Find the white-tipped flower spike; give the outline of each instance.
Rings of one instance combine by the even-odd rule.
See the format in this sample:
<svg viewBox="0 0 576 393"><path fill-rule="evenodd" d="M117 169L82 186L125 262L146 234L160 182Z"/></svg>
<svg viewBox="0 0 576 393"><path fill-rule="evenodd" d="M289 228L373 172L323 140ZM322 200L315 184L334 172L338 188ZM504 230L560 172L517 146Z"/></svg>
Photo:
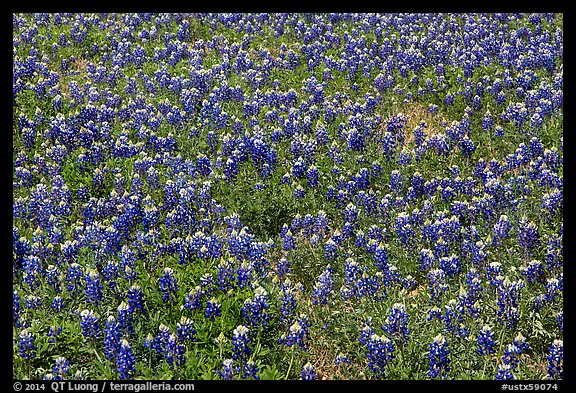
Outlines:
<svg viewBox="0 0 576 393"><path fill-rule="evenodd" d="M233 331L233 335L236 336L244 336L248 335L250 331L247 327L243 325L238 325Z"/></svg>

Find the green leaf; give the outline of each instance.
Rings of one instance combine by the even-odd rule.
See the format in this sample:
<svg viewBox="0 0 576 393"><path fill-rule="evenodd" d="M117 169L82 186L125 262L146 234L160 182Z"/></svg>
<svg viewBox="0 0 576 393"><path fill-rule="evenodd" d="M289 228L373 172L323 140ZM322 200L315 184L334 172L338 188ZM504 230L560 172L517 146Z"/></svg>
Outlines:
<svg viewBox="0 0 576 393"><path fill-rule="evenodd" d="M281 377L281 373L277 370L274 368L270 366L266 366L265 368L260 375L261 380L279 380Z"/></svg>

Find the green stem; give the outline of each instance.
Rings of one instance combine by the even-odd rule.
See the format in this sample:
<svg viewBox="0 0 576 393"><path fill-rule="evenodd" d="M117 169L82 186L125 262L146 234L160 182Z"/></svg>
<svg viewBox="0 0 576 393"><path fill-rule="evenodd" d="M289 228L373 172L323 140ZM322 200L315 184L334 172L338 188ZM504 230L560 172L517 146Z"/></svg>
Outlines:
<svg viewBox="0 0 576 393"><path fill-rule="evenodd" d="M486 379L485 378L485 374L486 366L489 360L488 354L487 353L485 360L484 359L484 364L482 372L482 380Z"/></svg>
<svg viewBox="0 0 576 393"><path fill-rule="evenodd" d="M98 359L99 362L102 363L103 363L99 355L97 350L95 349L94 348L94 353Z"/></svg>
<svg viewBox="0 0 576 393"><path fill-rule="evenodd" d="M289 376L292 366L294 357L294 349L293 346L291 351L292 353L291 358L289 366L287 373L285 377L285 380L288 380L288 376Z"/></svg>
<svg viewBox="0 0 576 393"><path fill-rule="evenodd" d="M506 332L506 328L505 325L502 329L502 330L499 341L500 344L499 353L502 353L503 351L503 341L504 333ZM493 369L493 374L496 373L496 369ZM498 367L496 364L496 368Z"/></svg>

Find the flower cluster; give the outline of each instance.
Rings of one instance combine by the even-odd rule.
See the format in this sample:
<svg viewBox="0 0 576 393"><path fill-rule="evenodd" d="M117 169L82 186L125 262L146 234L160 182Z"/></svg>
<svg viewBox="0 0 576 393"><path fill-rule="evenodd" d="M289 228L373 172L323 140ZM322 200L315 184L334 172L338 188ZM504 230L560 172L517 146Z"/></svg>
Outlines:
<svg viewBox="0 0 576 393"><path fill-rule="evenodd" d="M301 314L291 326L290 326L288 334L283 334L280 338L279 342L288 346L298 345L302 350L308 350L309 346L309 328L311 325L308 318L305 314Z"/></svg>
<svg viewBox="0 0 576 393"><path fill-rule="evenodd" d="M377 376L384 376L387 363L395 358L394 352L395 350L395 346L391 340L384 336L379 336L373 333L369 338L366 344L368 361L369 361L368 366L373 373Z"/></svg>
<svg viewBox="0 0 576 393"><path fill-rule="evenodd" d="M313 365L309 362L307 362L303 367L301 374L301 379L304 380L316 380L318 376L314 369Z"/></svg>
<svg viewBox="0 0 576 393"><path fill-rule="evenodd" d="M268 296L266 290L261 287L257 287L254 292L254 298L246 300L242 309L242 314L248 325L254 327L265 326L268 324L270 317L267 311L266 311L270 306L268 302Z"/></svg>
<svg viewBox="0 0 576 393"><path fill-rule="evenodd" d="M549 353L547 357L548 363L548 379L563 379L563 340L555 340L552 344L549 349Z"/></svg>
<svg viewBox="0 0 576 393"><path fill-rule="evenodd" d="M429 367L428 376L431 378L436 378L439 376L443 379L447 377L447 374L450 370L450 364L451 360L449 356L450 355L450 351L448 347L448 343L443 336L440 334L435 337L433 342L429 346Z"/></svg>
<svg viewBox="0 0 576 393"><path fill-rule="evenodd" d="M32 369L48 370L47 379L98 378L115 371L120 379L155 377L166 371L182 378L218 375L224 379L258 379L263 359L280 359L278 339L293 352L305 380L324 376L311 337L337 343L351 356L349 331L361 327L360 344L367 352L367 369L376 378L410 375L443 378L460 376L469 359L484 363L501 350L496 378L544 378L547 360L549 379L562 378L563 290L563 15L548 13L108 13L14 13L13 18L13 184L12 237L14 376L28 380ZM511 344L496 341L538 323L557 334L552 344L536 334L529 352L520 338ZM428 351L429 368L415 361L405 373L413 338L441 330ZM108 366L83 368L75 375L69 370L101 357ZM210 342L217 336L233 338L218 351L210 351ZM524 357L542 363L526 372L517 366ZM96 354L73 350L73 345L86 340ZM371 318L385 310L381 336ZM199 374L196 359L214 367ZM474 378L488 374L473 368L465 372ZM272 363L262 376L284 369Z"/></svg>

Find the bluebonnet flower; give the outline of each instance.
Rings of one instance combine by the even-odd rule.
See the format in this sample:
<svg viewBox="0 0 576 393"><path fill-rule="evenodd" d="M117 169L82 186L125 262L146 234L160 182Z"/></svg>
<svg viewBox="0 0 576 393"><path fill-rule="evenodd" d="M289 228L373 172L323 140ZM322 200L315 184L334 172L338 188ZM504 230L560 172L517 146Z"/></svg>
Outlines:
<svg viewBox="0 0 576 393"><path fill-rule="evenodd" d="M304 380L315 380L319 377L318 376L314 369L313 365L309 362L307 362L303 367L301 374L301 379Z"/></svg>
<svg viewBox="0 0 576 393"><path fill-rule="evenodd" d="M227 160L225 164L224 174L227 181L230 182L234 182L236 179L238 175L239 171L239 164L237 158L233 155L232 154Z"/></svg>
<svg viewBox="0 0 576 393"><path fill-rule="evenodd" d="M558 323L558 327L561 332L563 331L563 312L562 310L557 313L557 317L556 319Z"/></svg>
<svg viewBox="0 0 576 393"><path fill-rule="evenodd" d="M447 374L450 370L450 359L449 357L450 353L447 342L443 336L440 334L435 337L433 342L429 346L429 367L428 376L431 378L436 378L439 376L443 379L447 378Z"/></svg>
<svg viewBox="0 0 576 393"><path fill-rule="evenodd" d="M518 348L519 352L520 353L525 352L528 348L529 350L530 346L527 342L526 338L520 333L518 333L514 339L513 344Z"/></svg>
<svg viewBox="0 0 576 393"><path fill-rule="evenodd" d="M346 207L344 211L345 219L347 222L351 222L353 223L357 221L358 219L358 208L354 205L355 204L349 203Z"/></svg>
<svg viewBox="0 0 576 393"><path fill-rule="evenodd" d="M316 166L315 165L311 165L306 172L307 182L308 187L309 187L313 188L318 186L319 178L319 172Z"/></svg>
<svg viewBox="0 0 576 393"><path fill-rule="evenodd" d="M257 380L261 378L256 373L260 370L252 360L248 360L244 365L243 368L244 372L241 377L243 379L247 379L251 378Z"/></svg>
<svg viewBox="0 0 576 393"><path fill-rule="evenodd" d="M515 375L513 374L513 370L511 366L512 365L507 364L499 363L497 372L495 376L495 380L511 380L516 379Z"/></svg>
<svg viewBox="0 0 576 393"><path fill-rule="evenodd" d="M174 301L177 293L179 291L178 282L174 274L174 270L168 267L163 270L163 274L158 280L160 284L160 289L162 293L162 299L164 303Z"/></svg>
<svg viewBox="0 0 576 393"><path fill-rule="evenodd" d="M248 325L253 327L266 326L268 323L270 318L269 314L265 310L270 307L268 296L264 288L260 287L257 287L254 292L254 299L246 299L246 300L242 309L242 314Z"/></svg>
<svg viewBox="0 0 576 393"><path fill-rule="evenodd" d="M555 188L545 193L542 197L542 207L548 211L551 216L562 213L563 209L563 192L560 190Z"/></svg>
<svg viewBox="0 0 576 393"><path fill-rule="evenodd" d="M501 215L497 222L494 226L493 233L493 240L492 244L497 246L501 245L503 240L509 236L509 232L511 228L511 225L506 215Z"/></svg>
<svg viewBox="0 0 576 393"><path fill-rule="evenodd" d="M237 270L237 284L240 289L247 287L245 286L250 286L253 279L253 271L254 273L253 263L245 260L240 265Z"/></svg>
<svg viewBox="0 0 576 393"><path fill-rule="evenodd" d="M227 359L223 361L223 364L222 369L216 371L217 374L224 380L230 380L234 379L235 376L239 369L234 363L235 362L231 359Z"/></svg>
<svg viewBox="0 0 576 393"><path fill-rule="evenodd" d="M196 330L193 328L191 319L183 315L178 323L177 321L177 337L179 342L184 342L190 340L192 340L196 333Z"/></svg>
<svg viewBox="0 0 576 393"><path fill-rule="evenodd" d="M436 260L436 258L433 252L429 249L422 249L419 253L418 262L419 260L419 267L422 272L426 272L432 269Z"/></svg>
<svg viewBox="0 0 576 393"><path fill-rule="evenodd" d="M446 106L452 106L454 103L454 94L450 92L448 92L445 97L444 102Z"/></svg>
<svg viewBox="0 0 576 393"><path fill-rule="evenodd" d="M162 354L164 358L170 367L181 366L184 362L184 353L185 347L178 339L178 338L174 333L170 333L169 328L163 324L160 324L158 335L154 338L148 337L144 346L154 349L157 353Z"/></svg>
<svg viewBox="0 0 576 393"><path fill-rule="evenodd" d="M355 259L350 257L346 259L344 266L344 275L345 285L341 287L341 295L344 300L350 297L361 297L363 293L362 285L363 281L363 276L366 271L366 268L359 265L359 264Z"/></svg>
<svg viewBox="0 0 576 393"><path fill-rule="evenodd" d="M448 289L448 285L444 282L445 272L441 269L434 269L429 271L428 276L429 281L428 285L428 289L430 294L430 298L433 303L440 303L442 294Z"/></svg>
<svg viewBox="0 0 576 393"><path fill-rule="evenodd" d="M119 329L119 325L114 317L115 316L110 315L106 321L106 325L104 331L105 336L104 339L104 353L107 360L114 361L119 350L120 346L120 342L122 335Z"/></svg>
<svg viewBox="0 0 576 393"><path fill-rule="evenodd" d="M526 277L527 281L532 284L536 282L543 283L544 269L541 261L536 260L532 260L527 265L520 267L521 274Z"/></svg>
<svg viewBox="0 0 576 393"><path fill-rule="evenodd" d="M134 283L130 288L127 295L128 299L128 304L132 313L145 313L146 311L144 300L144 295L142 290L140 286Z"/></svg>
<svg viewBox="0 0 576 393"><path fill-rule="evenodd" d="M486 354L492 354L496 352L494 348L495 344L494 340L495 334L490 326L484 325L480 331L477 338L477 343L478 345L477 352L480 357Z"/></svg>
<svg viewBox="0 0 576 393"><path fill-rule="evenodd" d="M367 245L368 241L364 233L360 228L355 234L355 241L354 243L356 247L361 248L365 248Z"/></svg>
<svg viewBox="0 0 576 393"><path fill-rule="evenodd" d="M120 379L129 379L134 376L135 370L135 356L131 347L129 343L126 339L122 339L119 350L117 358L117 370Z"/></svg>
<svg viewBox="0 0 576 393"><path fill-rule="evenodd" d="M233 269L234 267L230 260L223 259L219 264L218 269L216 275L216 279L218 287L221 291L225 292L232 288L235 280L235 273Z"/></svg>
<svg viewBox="0 0 576 393"><path fill-rule="evenodd" d="M57 313L64 309L65 305L64 300L65 299L58 295L53 298L51 306Z"/></svg>
<svg viewBox="0 0 576 393"><path fill-rule="evenodd" d="M535 296L531 299L531 303L530 305L531 309L539 313L546 303L546 295L544 294L540 294L536 296Z"/></svg>
<svg viewBox="0 0 576 393"><path fill-rule="evenodd" d="M336 356L335 360L335 364L337 365L344 364L350 364L351 362L347 355L342 353L340 353Z"/></svg>
<svg viewBox="0 0 576 393"><path fill-rule="evenodd" d="M494 128L494 136L499 137L503 137L504 135L504 131L502 126L498 125L497 124Z"/></svg>
<svg viewBox="0 0 576 393"><path fill-rule="evenodd" d="M277 266L277 276L282 277L290 273L290 267L291 263L290 262L287 258L283 257L279 259Z"/></svg>
<svg viewBox="0 0 576 393"><path fill-rule="evenodd" d="M116 286L116 279L118 276L118 265L117 261L109 260L103 270L103 275L106 282L106 283L110 289L114 289Z"/></svg>
<svg viewBox="0 0 576 393"><path fill-rule="evenodd" d="M85 276L85 287L86 301L95 305L98 305L102 299L102 286L99 273L96 269L89 269Z"/></svg>
<svg viewBox="0 0 576 393"><path fill-rule="evenodd" d="M285 223L282 229L281 234L282 242L283 240L282 246L285 251L296 249L296 239L291 231Z"/></svg>
<svg viewBox="0 0 576 393"><path fill-rule="evenodd" d="M207 300L205 311L205 317L209 319L213 322L214 322L215 318L221 316L221 310L222 306L221 305L216 298L212 297L208 302Z"/></svg>
<svg viewBox="0 0 576 393"><path fill-rule="evenodd" d="M283 175L281 179L281 184L290 185L292 184L291 176L290 173L287 173Z"/></svg>
<svg viewBox="0 0 576 393"><path fill-rule="evenodd" d="M54 343L55 341L55 337L57 337L62 331L62 327L50 326L49 330L46 334L47 337L49 337L48 340L49 343Z"/></svg>
<svg viewBox="0 0 576 393"><path fill-rule="evenodd" d="M166 361L171 368L183 365L185 360L184 355L185 348L183 344L179 341L177 336L173 333L169 334L164 344L163 353Z"/></svg>
<svg viewBox="0 0 576 393"><path fill-rule="evenodd" d="M563 246L562 244L561 237L553 237L548 241L547 246L545 260L547 269L552 270L558 268L562 263L562 250Z"/></svg>
<svg viewBox="0 0 576 393"><path fill-rule="evenodd" d="M132 311L126 302L123 301L117 308L118 330L123 333L124 336L129 336L134 332L133 323L133 316Z"/></svg>
<svg viewBox="0 0 576 393"><path fill-rule="evenodd" d="M381 140L381 142L383 150L383 154L385 158L387 161L391 160L396 150L396 140L394 136L391 132L385 132Z"/></svg>
<svg viewBox="0 0 576 393"><path fill-rule="evenodd" d="M305 194L305 190L304 189L301 185L297 185L294 191L294 198L299 199L300 199L304 198Z"/></svg>
<svg viewBox="0 0 576 393"><path fill-rule="evenodd" d="M408 334L410 333L410 329L408 327L408 320L409 316L404 305L400 303L395 303L390 309L389 313L388 322L381 328L388 334L396 339L405 342L408 340Z"/></svg>
<svg viewBox="0 0 576 393"><path fill-rule="evenodd" d="M397 170L395 170L391 172L390 179L390 187L392 191L393 192L400 192L403 186L401 173Z"/></svg>
<svg viewBox="0 0 576 393"><path fill-rule="evenodd" d="M155 337L149 334L148 335L144 343L145 348L153 349L159 353L162 353L163 351L169 335L169 328L161 322L157 336Z"/></svg>
<svg viewBox="0 0 576 393"><path fill-rule="evenodd" d="M13 291L13 322L14 326L19 327L20 327L21 323L20 322L20 296L18 295L18 291L14 290Z"/></svg>
<svg viewBox="0 0 576 393"><path fill-rule="evenodd" d="M233 334L233 338L232 342L234 347L233 348L233 359L241 362L246 360L252 350L247 346L250 341L249 335L250 331L248 328L243 325L239 325L234 329Z"/></svg>
<svg viewBox="0 0 576 393"><path fill-rule="evenodd" d="M482 129L485 131L491 131L494 125L494 120L489 110L485 113L483 120L482 121Z"/></svg>
<svg viewBox="0 0 576 393"><path fill-rule="evenodd" d="M296 293L302 290L302 285L297 283L293 283L288 277L281 283L282 295L282 299L281 297L282 304L280 308L281 314L280 318L281 322L288 326L291 324L294 319L296 311L297 305Z"/></svg>
<svg viewBox="0 0 576 393"><path fill-rule="evenodd" d="M304 350L308 350L309 333L308 329L311 325L308 318L305 314L301 314L294 323L290 326L288 334L283 334L280 339L279 342L288 346L297 345Z"/></svg>
<svg viewBox="0 0 576 393"><path fill-rule="evenodd" d="M18 345L19 351L20 356L25 360L29 360L36 357L36 352L37 348L35 345L33 336L27 329L23 329L19 334L19 341Z"/></svg>
<svg viewBox="0 0 576 393"><path fill-rule="evenodd" d="M39 257L32 255L23 258L23 269L24 273L23 277L24 281L29 287L33 292L40 284L39 278L41 274L41 265Z"/></svg>
<svg viewBox="0 0 576 393"><path fill-rule="evenodd" d="M329 238L324 245L325 255L324 255L326 259L331 262L335 261L338 256L338 247L336 243L333 239L334 238Z"/></svg>
<svg viewBox="0 0 576 393"><path fill-rule="evenodd" d="M46 274L46 282L54 288L55 292L57 292L57 293L61 291L60 282L60 273L57 267L53 265L49 265L46 269L45 276Z"/></svg>
<svg viewBox="0 0 576 393"><path fill-rule="evenodd" d="M333 277L334 270L331 266L327 266L323 273L319 277L314 287L312 296L314 305L321 304L326 304L333 295L334 287Z"/></svg>
<svg viewBox="0 0 576 393"><path fill-rule="evenodd" d="M466 136L464 136L464 138L460 141L460 145L461 151L463 155L469 157L473 154L476 149L476 148L473 142Z"/></svg>
<svg viewBox="0 0 576 393"><path fill-rule="evenodd" d="M450 333L454 333L461 337L466 337L469 333L468 329L463 325L463 310L459 309L458 303L455 299L451 299L445 307L445 311L443 317L444 322L445 326L445 330ZM463 288L460 289L463 290Z"/></svg>
<svg viewBox="0 0 576 393"><path fill-rule="evenodd" d="M499 308L497 312L499 322L504 323L507 329L514 329L517 325L519 318L518 304L520 292L524 285L521 281L513 282L506 276L503 281L497 286L498 294L498 304Z"/></svg>
<svg viewBox="0 0 576 393"><path fill-rule="evenodd" d="M52 370L54 377L55 380L60 380L65 379L67 375L70 371L70 361L64 357L60 356L55 360L55 364L52 369Z"/></svg>
<svg viewBox="0 0 576 393"><path fill-rule="evenodd" d="M461 270L461 263L460 258L453 254L448 257L444 256L439 259L439 265L440 269L444 271L448 276L453 277L458 274Z"/></svg>
<svg viewBox="0 0 576 393"><path fill-rule="evenodd" d="M502 271L501 270L501 263L496 261L494 261L489 264L486 269L486 274L489 281L490 285L495 286L499 285L503 279L501 275Z"/></svg>
<svg viewBox="0 0 576 393"><path fill-rule="evenodd" d="M94 313L94 311L86 309L80 312L81 321L81 325L83 330L83 334L86 339L97 339L100 335L100 330L98 318Z"/></svg>
<svg viewBox="0 0 576 393"><path fill-rule="evenodd" d="M527 255L531 255L531 254L535 247L539 246L540 242L540 237L537 225L533 222L529 222L525 219L522 219L519 224L519 228L518 241L520 246Z"/></svg>
<svg viewBox="0 0 576 393"><path fill-rule="evenodd" d="M196 287L191 289L191 290L188 294L184 296L184 306L189 309L193 310L202 306L202 297L204 296L204 292L200 286L196 286Z"/></svg>
<svg viewBox="0 0 576 393"><path fill-rule="evenodd" d="M519 347L513 344L508 344L507 348L504 351L504 353L501 358L502 364L509 365L512 371L516 370L519 363L519 359L518 357L522 352Z"/></svg>
<svg viewBox="0 0 576 393"><path fill-rule="evenodd" d="M519 363L519 356L524 352L530 347L525 338L519 333L515 338L513 343L508 345L503 354L501 358L502 364L510 366L510 370L514 372L517 368Z"/></svg>
<svg viewBox="0 0 576 393"><path fill-rule="evenodd" d="M552 344L549 349L549 354L547 355L548 365L548 379L563 379L563 340L555 340Z"/></svg>
<svg viewBox="0 0 576 393"><path fill-rule="evenodd" d="M369 361L368 365L371 371L377 376L383 376L385 373L385 369L389 361L393 360L395 357L394 353L395 349L394 343L391 340L384 336L379 336L373 333L369 338L366 345L368 351L367 356Z"/></svg>
<svg viewBox="0 0 576 393"><path fill-rule="evenodd" d="M482 308L480 302L484 289L481 284L480 274L476 270L476 269L472 267L466 275L467 291L461 290L458 297L459 307L467 311L473 318L478 318Z"/></svg>
<svg viewBox="0 0 576 393"><path fill-rule="evenodd" d="M554 277L547 279L546 284L546 290L545 297L546 301L551 302L556 300L557 295L562 293L563 289L563 276L561 272L558 278Z"/></svg>

